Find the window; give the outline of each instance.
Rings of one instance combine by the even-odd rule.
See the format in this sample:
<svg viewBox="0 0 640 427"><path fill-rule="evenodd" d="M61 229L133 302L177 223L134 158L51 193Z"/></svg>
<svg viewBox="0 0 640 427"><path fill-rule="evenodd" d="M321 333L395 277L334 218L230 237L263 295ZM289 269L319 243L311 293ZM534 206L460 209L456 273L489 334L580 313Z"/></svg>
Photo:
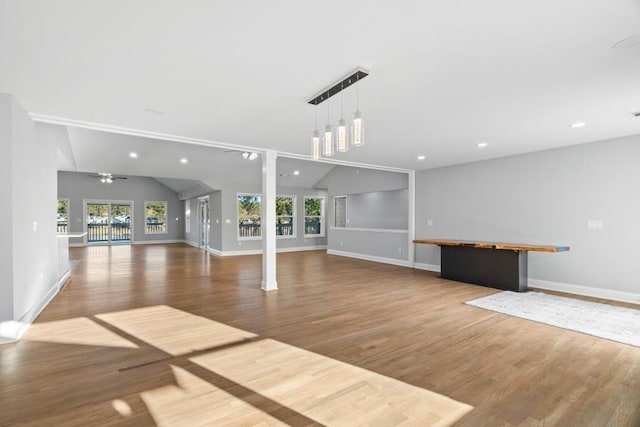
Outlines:
<svg viewBox="0 0 640 427"><path fill-rule="evenodd" d="M305 224L304 231L305 237L324 237L324 198L318 197L305 197L305 216L304 220Z"/></svg>
<svg viewBox="0 0 640 427"><path fill-rule="evenodd" d="M145 201L145 234L154 234L167 233L167 201Z"/></svg>
<svg viewBox="0 0 640 427"><path fill-rule="evenodd" d="M185 200L185 231L186 233L190 233L190 222L191 218L190 215L191 213L190 208L191 200Z"/></svg>
<svg viewBox="0 0 640 427"><path fill-rule="evenodd" d="M69 226L68 228L69 220L69 199L58 199L57 204L57 232L61 233L65 233L69 231Z"/></svg>
<svg viewBox="0 0 640 427"><path fill-rule="evenodd" d="M334 199L334 226L337 228L345 228L347 225L347 196L335 196Z"/></svg>
<svg viewBox="0 0 640 427"><path fill-rule="evenodd" d="M238 239L257 239L261 237L261 196L253 194L238 194L237 197L238 221Z"/></svg>
<svg viewBox="0 0 640 427"><path fill-rule="evenodd" d="M276 196L276 235L279 236L295 237L295 196Z"/></svg>

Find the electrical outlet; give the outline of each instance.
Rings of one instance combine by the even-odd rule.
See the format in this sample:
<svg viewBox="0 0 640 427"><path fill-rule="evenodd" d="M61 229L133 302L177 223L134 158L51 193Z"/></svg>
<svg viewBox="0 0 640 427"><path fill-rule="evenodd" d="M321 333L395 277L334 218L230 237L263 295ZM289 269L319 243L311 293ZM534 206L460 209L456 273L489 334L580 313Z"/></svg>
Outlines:
<svg viewBox="0 0 640 427"><path fill-rule="evenodd" d="M587 220L586 223L586 229L603 229L603 221L601 220Z"/></svg>
<svg viewBox="0 0 640 427"><path fill-rule="evenodd" d="M339 247L343 247L343 241L340 241L339 245L341 246Z"/></svg>
<svg viewBox="0 0 640 427"><path fill-rule="evenodd" d="M433 226L433 221L432 219L428 219L427 222L427 226Z"/></svg>
<svg viewBox="0 0 640 427"><path fill-rule="evenodd" d="M402 248L399 247L398 249L398 253L401 254L402 252Z"/></svg>

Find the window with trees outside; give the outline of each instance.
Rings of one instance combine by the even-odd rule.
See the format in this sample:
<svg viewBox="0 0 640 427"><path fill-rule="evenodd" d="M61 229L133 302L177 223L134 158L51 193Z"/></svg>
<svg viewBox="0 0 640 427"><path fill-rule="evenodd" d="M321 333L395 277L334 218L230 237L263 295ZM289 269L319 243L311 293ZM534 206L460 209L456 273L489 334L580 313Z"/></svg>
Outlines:
<svg viewBox="0 0 640 427"><path fill-rule="evenodd" d="M69 231L69 199L58 199L57 204L57 233L65 233Z"/></svg>
<svg viewBox="0 0 640 427"><path fill-rule="evenodd" d="M152 234L167 233L167 201L145 201L145 234Z"/></svg>
<svg viewBox="0 0 640 427"><path fill-rule="evenodd" d="M304 233L305 237L324 237L324 198L320 197L305 197L304 203L305 207L304 220Z"/></svg>
<svg viewBox="0 0 640 427"><path fill-rule="evenodd" d="M278 236L295 237L296 234L295 229L295 196L276 196L276 235Z"/></svg>
<svg viewBox="0 0 640 427"><path fill-rule="evenodd" d="M256 239L261 237L261 196L253 194L238 194L237 197L238 221L238 239Z"/></svg>

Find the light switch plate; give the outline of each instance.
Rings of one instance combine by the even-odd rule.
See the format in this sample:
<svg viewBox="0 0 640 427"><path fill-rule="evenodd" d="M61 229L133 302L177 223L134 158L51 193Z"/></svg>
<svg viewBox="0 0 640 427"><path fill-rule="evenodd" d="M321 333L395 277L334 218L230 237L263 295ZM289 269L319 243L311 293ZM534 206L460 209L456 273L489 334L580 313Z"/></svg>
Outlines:
<svg viewBox="0 0 640 427"><path fill-rule="evenodd" d="M603 229L603 221L601 220L587 220L586 224L586 228L589 229Z"/></svg>

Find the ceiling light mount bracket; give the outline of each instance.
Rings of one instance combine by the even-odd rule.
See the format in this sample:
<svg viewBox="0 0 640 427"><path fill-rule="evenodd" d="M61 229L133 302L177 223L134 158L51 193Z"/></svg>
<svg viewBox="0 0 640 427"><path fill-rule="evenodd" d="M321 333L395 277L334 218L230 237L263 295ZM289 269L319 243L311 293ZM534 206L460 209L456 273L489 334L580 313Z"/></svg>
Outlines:
<svg viewBox="0 0 640 427"><path fill-rule="evenodd" d="M347 76L341 79L327 89L318 94L308 101L308 103L313 105L317 105L325 101L331 97L339 93L345 89L361 80L369 75L369 71L362 68L358 68Z"/></svg>

